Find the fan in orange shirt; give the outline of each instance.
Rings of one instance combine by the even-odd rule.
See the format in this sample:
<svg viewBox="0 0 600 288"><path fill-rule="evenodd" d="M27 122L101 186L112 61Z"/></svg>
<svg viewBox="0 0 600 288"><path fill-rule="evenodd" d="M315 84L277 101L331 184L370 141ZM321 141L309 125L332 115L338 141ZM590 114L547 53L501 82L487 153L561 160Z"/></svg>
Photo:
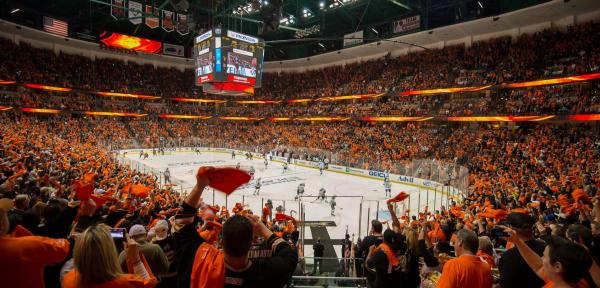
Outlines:
<svg viewBox="0 0 600 288"><path fill-rule="evenodd" d="M493 284L493 278L490 266L480 258L475 256L478 250L479 242L477 235L471 230L462 229L456 233L457 239L455 247L457 258L450 260L444 265L442 273L436 287L440 287L444 288L449 287L473 287L490 288Z"/></svg>
<svg viewBox="0 0 600 288"><path fill-rule="evenodd" d="M55 239L37 236L11 237L8 234L9 224L7 212L12 206L12 200L8 199L0 199L0 256L0 275L3 287L44 287L44 283L43 276L44 266L61 262L68 256L70 244L66 239Z"/></svg>

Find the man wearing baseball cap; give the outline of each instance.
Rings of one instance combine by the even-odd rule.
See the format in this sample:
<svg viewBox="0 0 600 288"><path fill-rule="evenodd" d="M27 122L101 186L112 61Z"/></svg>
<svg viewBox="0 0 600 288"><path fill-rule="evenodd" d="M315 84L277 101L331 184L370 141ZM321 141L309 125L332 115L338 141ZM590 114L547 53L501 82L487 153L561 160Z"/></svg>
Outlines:
<svg viewBox="0 0 600 288"><path fill-rule="evenodd" d="M540 278L536 274L527 264L515 246L505 252L499 262L500 278L500 283L501 287L543 287L546 283ZM532 228L535 223L534 218L528 214L515 212L508 214L508 224L512 229L516 231L520 238L524 240L527 245L540 256L543 254L546 244L541 240L533 238Z"/></svg>
<svg viewBox="0 0 600 288"><path fill-rule="evenodd" d="M147 232L144 226L137 224L131 227L129 231L129 236L139 244L139 249L144 256L154 275L162 275L168 273L169 267L169 263L167 258L165 254L159 245L150 243L147 240ZM121 265L124 271L127 271L126 256L126 251L122 251L119 256L119 260Z"/></svg>

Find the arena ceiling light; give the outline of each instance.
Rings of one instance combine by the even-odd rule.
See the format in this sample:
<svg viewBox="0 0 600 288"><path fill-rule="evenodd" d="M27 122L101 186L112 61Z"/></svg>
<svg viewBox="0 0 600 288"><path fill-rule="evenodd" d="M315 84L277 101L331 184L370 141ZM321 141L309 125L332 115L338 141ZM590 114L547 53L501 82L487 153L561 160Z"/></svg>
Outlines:
<svg viewBox="0 0 600 288"><path fill-rule="evenodd" d="M156 54L162 52L162 43L157 41L113 32L105 31L99 35L100 41L107 46L115 47L143 52Z"/></svg>
<svg viewBox="0 0 600 288"><path fill-rule="evenodd" d="M313 15L312 11L309 11L311 10L307 8L303 8L303 17L306 18L312 17Z"/></svg>
<svg viewBox="0 0 600 288"><path fill-rule="evenodd" d="M162 97L156 96L145 95L139 94L122 93L114 92L95 92L95 94L102 95L102 96L119 97L124 97L142 99L158 99Z"/></svg>
<svg viewBox="0 0 600 288"><path fill-rule="evenodd" d="M9 85L17 83L14 81L5 80L0 80L0 85Z"/></svg>
<svg viewBox="0 0 600 288"><path fill-rule="evenodd" d="M13 109L13 107L9 106L0 106L0 111L7 111Z"/></svg>

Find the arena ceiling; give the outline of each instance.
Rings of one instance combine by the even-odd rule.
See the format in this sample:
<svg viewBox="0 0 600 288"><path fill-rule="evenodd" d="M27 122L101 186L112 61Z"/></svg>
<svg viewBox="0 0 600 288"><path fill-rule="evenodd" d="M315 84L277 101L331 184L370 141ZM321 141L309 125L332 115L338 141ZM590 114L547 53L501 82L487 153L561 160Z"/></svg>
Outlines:
<svg viewBox="0 0 600 288"><path fill-rule="evenodd" d="M272 32L258 36L267 40L266 61L285 60L310 56L343 48L343 38L345 34L363 30L365 42L397 36L393 31L393 21L420 14L421 20L420 30L429 29L506 12L541 3L549 0L524 0L520 1L498 0L294 0L283 0L279 28ZM134 25L126 19L117 20L110 16L110 0L1 0L1 17L7 20L36 28L41 26L42 16L50 16L69 22L70 36L75 37L85 35L95 37L104 31L109 31L141 37L168 43L191 46L194 36L209 28L217 26L252 35L258 35L264 22L271 15L265 11L278 0L187 0L189 20L191 33L184 35L174 32L167 32L160 28L152 29L144 25ZM158 7L173 10L173 3L182 0L145 0L146 4L153 4Z"/></svg>

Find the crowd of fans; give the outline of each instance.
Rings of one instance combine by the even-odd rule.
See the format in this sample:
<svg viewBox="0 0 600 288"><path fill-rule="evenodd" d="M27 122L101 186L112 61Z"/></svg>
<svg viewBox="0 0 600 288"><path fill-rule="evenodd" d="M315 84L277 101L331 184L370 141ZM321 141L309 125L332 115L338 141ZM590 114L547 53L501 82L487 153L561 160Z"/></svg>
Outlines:
<svg viewBox="0 0 600 288"><path fill-rule="evenodd" d="M233 278L280 288L296 270L300 247L296 247L295 223L285 223L282 233L268 219L269 211L253 211L263 217L262 222L247 215L251 212L237 206L231 213L202 203L199 197L208 180L198 175L199 184L187 196L157 184L156 178L113 162L108 146L160 145L184 137L220 144L225 147L235 147L242 143L257 152L277 150L293 153L288 147L310 147L349 155L342 164L357 167L361 155L373 155L361 165L386 165L377 168L400 169L398 163L426 156L459 163L469 168L469 190L447 208L416 214L389 208L394 218L392 229L383 233L381 223L373 222L372 234L356 245L355 252L357 273L366 277L372 287L386 287L399 281L409 287L437 283L438 287L458 287L475 283L480 287L488 287L495 281L508 288L528 278L538 287L549 281L598 283L593 272L587 273L598 254L600 203L597 195L600 187L600 135L595 128L584 126L535 125L514 130L440 126L435 124L365 125L350 123L331 125L288 125L273 123L222 125L198 124L193 121L131 121L53 116L37 117L6 111L2 116L0 159L0 193L15 206L2 212L8 222L0 235L4 258L0 271L14 274L29 273L32 287L43 283L51 287L81 287L87 284L150 286L157 285L187 287L199 281L229 281ZM216 274L200 262L199 250L220 260L220 252L202 242L217 243L220 238L224 252L225 270ZM270 259L252 259L252 268L245 274L234 267L247 267L247 244L262 250L277 247ZM125 228L130 234L123 247L114 244L109 236L116 228ZM82 201L78 188L82 181L92 182L94 197ZM235 236L247 230L248 238L227 241L227 226ZM544 245L549 266L539 266ZM30 261L27 254L14 253L26 253L48 254ZM199 207L202 220L190 218ZM496 249L510 248L516 247L500 256ZM31 243L11 240L24 235ZM98 264L107 270L94 276ZM221 238L214 234L216 227L223 230ZM490 267L499 267L494 280ZM191 134L170 136L179 132L174 127ZM259 234L265 242L251 240ZM424 267L418 264L422 256Z"/></svg>
<svg viewBox="0 0 600 288"><path fill-rule="evenodd" d="M596 44L599 40L598 23L587 23L570 27L565 31L551 29L513 39L506 37L473 43L472 47L454 46L418 52L398 57L393 57L299 73L264 73L263 88L257 89L255 99L292 99L372 93L385 93L385 97L360 101L313 102L306 104L284 104L258 105L216 104L196 104L173 101L169 98L211 98L193 89L193 71L161 68L107 59L90 59L79 55L55 54L52 50L36 48L22 42L18 44L0 38L0 51L5 64L0 69L0 79L5 80L73 88L80 92L57 92L49 93L32 90L5 89L0 95L1 105L20 106L28 105L43 108L61 108L72 111L86 111L92 108L110 111L161 114L206 114L224 116L266 117L323 115L334 116L414 116L427 115L432 116L493 115L545 113L599 113L598 82L580 85L501 90L486 92L424 96L397 96L402 91L450 87L487 85L552 78L599 71L600 58ZM84 91L109 91L162 96L162 99L145 100L102 97Z"/></svg>
<svg viewBox="0 0 600 288"><path fill-rule="evenodd" d="M256 96L274 99L306 98L366 93L387 93L378 99L300 104L243 105L178 103L168 97L192 97L193 72L101 59L93 60L0 40L0 51L5 64L0 67L0 79L76 88L78 92L42 92L11 85L0 94L0 105L60 109L70 111L107 111L149 113L151 117L115 119L63 113L43 116L10 111L0 113L0 224L0 273L7 287L284 287L293 274L305 275L303 247L298 244L298 224L292 217L274 215L269 203L260 211L251 211L239 204L230 210L202 202L202 193L211 182L210 167L199 168L194 188L184 193L158 182L156 177L115 162L113 150L128 148L161 148L173 146L212 146L239 148L263 154L271 152L304 159L320 158L345 166L407 174L414 159L429 159L468 168L468 187L447 206L435 211L410 212L388 202L391 219L387 224L373 220L370 235L351 246L355 258L347 259L370 287L491 287L495 283L503 287L600 287L600 135L596 124L526 124L516 127L413 122L384 124L351 121L322 124L287 122L235 122L158 119L152 116L163 113L228 116L384 116L600 113L600 98L597 81L576 85L490 91L463 95L397 96L400 91L445 87L495 84L598 71L598 24L591 23L570 27L565 33L550 29L533 35L479 42L468 48L458 46L296 74L265 74L264 87ZM166 97L155 100L104 97L84 91L136 92ZM429 178L423 170L414 176Z"/></svg>

